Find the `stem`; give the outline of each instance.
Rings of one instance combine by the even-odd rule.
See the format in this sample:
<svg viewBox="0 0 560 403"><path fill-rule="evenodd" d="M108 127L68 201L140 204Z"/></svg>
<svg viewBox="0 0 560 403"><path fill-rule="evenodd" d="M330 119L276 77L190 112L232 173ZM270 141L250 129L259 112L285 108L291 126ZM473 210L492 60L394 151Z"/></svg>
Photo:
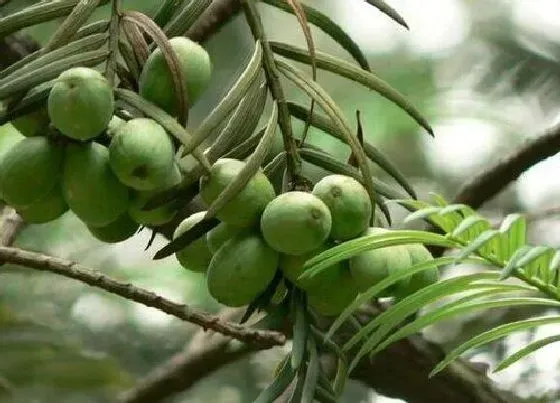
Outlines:
<svg viewBox="0 0 560 403"><path fill-rule="evenodd" d="M125 283L116 280L104 275L97 271L85 267L75 262L17 248L0 246L0 261L15 264L42 271L46 271L80 281L94 287L102 289L111 293L147 306L152 307L185 321L193 323L205 329L209 329L238 340L267 347L285 344L286 336L280 332L258 330L224 321L218 317L196 309L188 305L174 302L147 290Z"/></svg>
<svg viewBox="0 0 560 403"><path fill-rule="evenodd" d="M111 15L109 29L109 50L110 52L108 57L106 66L105 75L111 86L113 86L115 82L117 59L118 51L119 31L120 9L120 0L111 0Z"/></svg>
<svg viewBox="0 0 560 403"><path fill-rule="evenodd" d="M263 52L263 65L266 75L267 83L273 98L277 103L278 107L278 121L283 137L284 148L287 154L287 168L288 180L292 189L301 174L301 161L297 152L297 148L292 129L290 115L282 86L280 80L273 53L270 47L259 15L253 0L242 0L242 4L246 19L254 38L260 41Z"/></svg>

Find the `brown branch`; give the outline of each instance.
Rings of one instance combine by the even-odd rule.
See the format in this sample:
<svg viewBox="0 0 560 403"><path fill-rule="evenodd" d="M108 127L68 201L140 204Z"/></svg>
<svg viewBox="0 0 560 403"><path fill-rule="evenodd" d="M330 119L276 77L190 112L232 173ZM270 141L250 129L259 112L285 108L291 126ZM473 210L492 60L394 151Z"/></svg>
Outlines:
<svg viewBox="0 0 560 403"><path fill-rule="evenodd" d="M241 0L214 0L206 10L205 10L184 35L194 41L199 42L204 42L219 31L225 24L229 20L241 10Z"/></svg>
<svg viewBox="0 0 560 403"><path fill-rule="evenodd" d="M3 208L0 204L0 245L5 246L11 246L14 242L16 237L19 232L25 225L22 218L16 212L13 208L4 205Z"/></svg>
<svg viewBox="0 0 560 403"><path fill-rule="evenodd" d="M0 246L0 260L10 263L21 265L38 270L51 272L66 277L78 280L82 282L128 299L159 310L183 320L217 332L245 342L257 344L264 347L271 347L277 345L283 345L287 338L281 333L251 329L240 325L222 321L216 316L203 312L185 304L180 304L166 299L150 291L136 287L131 284L119 282L97 271L87 268L72 261L16 248Z"/></svg>

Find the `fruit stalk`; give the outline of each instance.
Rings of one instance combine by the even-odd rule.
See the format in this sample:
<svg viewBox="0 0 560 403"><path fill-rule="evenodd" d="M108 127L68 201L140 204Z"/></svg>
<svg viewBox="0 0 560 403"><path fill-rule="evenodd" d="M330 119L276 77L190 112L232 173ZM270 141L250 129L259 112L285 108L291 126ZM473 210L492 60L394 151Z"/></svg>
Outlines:
<svg viewBox="0 0 560 403"><path fill-rule="evenodd" d="M188 305L174 302L164 298L154 293L127 283L123 283L104 275L99 272L80 265L72 261L29 251L17 248L0 246L0 261L15 264L42 271L46 271L66 277L74 279L144 305L155 308L180 319L214 331L241 341L267 347L282 345L286 342L286 336L280 332L258 330L224 321L217 317L196 309Z"/></svg>

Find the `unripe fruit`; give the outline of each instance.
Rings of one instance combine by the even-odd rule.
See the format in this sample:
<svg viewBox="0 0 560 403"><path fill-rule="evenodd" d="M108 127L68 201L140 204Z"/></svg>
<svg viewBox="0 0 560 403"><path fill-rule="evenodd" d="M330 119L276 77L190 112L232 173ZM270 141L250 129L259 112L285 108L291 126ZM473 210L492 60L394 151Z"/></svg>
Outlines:
<svg viewBox="0 0 560 403"><path fill-rule="evenodd" d="M280 195L267 205L261 219L261 230L266 241L271 247L280 252L290 255L301 255L319 248L328 237L331 229L331 215L327 206L317 197L309 193L297 191L293 191Z"/></svg>
<svg viewBox="0 0 560 403"><path fill-rule="evenodd" d="M139 225L135 222L125 213L108 225L101 227L93 227L88 225L87 227L91 234L97 239L103 242L110 243L119 243L132 237L137 232Z"/></svg>
<svg viewBox="0 0 560 403"><path fill-rule="evenodd" d="M369 250L351 258L349 264L350 268L350 272L361 292L365 291L392 274L410 267L410 257L406 246L398 245ZM405 278L394 285L389 287L377 296L384 297L393 295L394 291L397 286L406 286L410 278ZM364 235L376 235L389 231L381 228L369 228Z"/></svg>
<svg viewBox="0 0 560 403"><path fill-rule="evenodd" d="M260 169L249 181L242 190L225 205L216 215L219 220L232 226L241 227L250 227L258 224L262 213L269 202L274 199L275 195L274 188L262 171ZM233 159L223 158L217 161L211 168L208 176L203 176L200 181L200 195L205 204L208 206L214 202L227 186L236 177L246 164L245 162Z"/></svg>
<svg viewBox="0 0 560 403"><path fill-rule="evenodd" d="M51 122L60 132L69 137L78 140L89 140L99 135L106 129L113 114L115 102L112 88L108 81L97 71L90 68L80 67L75 67L64 72L59 76L51 90L48 100L48 112Z"/></svg>
<svg viewBox="0 0 560 403"><path fill-rule="evenodd" d="M203 235L187 246L179 251L176 252L175 255L179 262L184 268L197 272L206 272L212 256L208 248L205 235ZM177 238L192 228L204 218L206 211L202 211L193 214L181 222L174 232L173 239Z"/></svg>
<svg viewBox="0 0 560 403"><path fill-rule="evenodd" d="M222 222L212 229L207 233L207 241L208 247L212 254L215 254L221 247L224 243L239 233L242 229L234 227Z"/></svg>
<svg viewBox="0 0 560 403"><path fill-rule="evenodd" d="M320 180L314 187L312 193L324 202L328 207L331 213L332 219L332 226L330 236L333 239L342 241L354 238L367 229L371 218L372 210L372 206L370 198L364 187L356 180L350 177L342 175L329 175Z"/></svg>
<svg viewBox="0 0 560 403"><path fill-rule="evenodd" d="M109 149L111 167L121 182L134 189L144 191L154 190L162 186L172 172L175 152L173 143L162 126L153 120L145 118L135 118L120 126L113 137Z"/></svg>
<svg viewBox="0 0 560 403"><path fill-rule="evenodd" d="M50 123L48 112L46 107L42 107L26 115L21 116L15 119L11 122L16 129L21 132L21 134L27 137L30 137L42 135L48 127Z"/></svg>
<svg viewBox="0 0 560 403"><path fill-rule="evenodd" d="M157 191L147 192L143 192L137 191L132 193L129 209L129 214L137 223L145 225L162 225L172 220L178 212L178 207L175 200L157 207L150 210L144 210L144 206L159 192L167 189L180 183L182 176L179 167L175 164L163 187Z"/></svg>
<svg viewBox="0 0 560 403"><path fill-rule="evenodd" d="M6 154L19 142L25 138L12 124L8 123L0 126L0 167L1 165L1 161ZM2 194L1 183L0 186L0 199L3 199Z"/></svg>
<svg viewBox="0 0 560 403"><path fill-rule="evenodd" d="M227 241L212 258L207 274L207 281L209 293L219 302L225 305L235 307L246 305L250 303L259 295L264 292L275 275L279 259L279 254L267 245L260 235L253 233L241 233Z"/></svg>
<svg viewBox="0 0 560 403"><path fill-rule="evenodd" d="M334 245L330 243L323 243L319 248L307 253L297 256L282 254L280 257L280 267L285 277L298 287L311 293L320 294L323 287L329 287L330 283L336 280L342 267L342 263L336 264L323 270L311 278L307 279L298 279L304 272L304 266L305 262L318 254L327 250Z"/></svg>
<svg viewBox="0 0 560 403"><path fill-rule="evenodd" d="M83 144L69 144L67 148L64 163L62 186L63 195L70 208L82 221L91 226L106 226L113 222L127 210L129 205L129 189L118 180L111 169L109 162L109 152L106 147L94 142Z"/></svg>
<svg viewBox="0 0 560 403"><path fill-rule="evenodd" d="M47 196L59 182L63 157L63 147L44 137L30 137L20 141L12 147L0 161L0 192L7 203L15 207L26 207Z"/></svg>
<svg viewBox="0 0 560 403"><path fill-rule="evenodd" d="M322 287L321 291L317 293L312 292L308 294L308 302L310 307L315 310L318 314L326 316L336 316L343 312L355 299L359 293L355 281L350 274L347 267L341 269L336 280L329 283Z"/></svg>
<svg viewBox="0 0 560 403"><path fill-rule="evenodd" d="M158 47L149 57L144 66L139 79L139 92L141 96L158 106L174 117L179 115L178 104L171 72L161 51ZM207 86L211 76L212 65L208 54L203 47L189 39L183 36L171 38L169 42L178 59L185 84L189 104L193 105Z"/></svg>
<svg viewBox="0 0 560 403"><path fill-rule="evenodd" d="M57 184L46 197L42 198L28 206L21 208L17 208L17 212L21 215L25 222L35 224L47 223L60 217L69 209L63 197L60 187Z"/></svg>
<svg viewBox="0 0 560 403"><path fill-rule="evenodd" d="M395 290L395 296L403 298L416 292L423 288L424 288L435 283L439 280L439 272L437 266L433 265L431 268L424 270L409 277L409 281L404 284L398 284ZM411 266L433 260L433 257L426 247L421 244L404 245L408 250L411 262Z"/></svg>

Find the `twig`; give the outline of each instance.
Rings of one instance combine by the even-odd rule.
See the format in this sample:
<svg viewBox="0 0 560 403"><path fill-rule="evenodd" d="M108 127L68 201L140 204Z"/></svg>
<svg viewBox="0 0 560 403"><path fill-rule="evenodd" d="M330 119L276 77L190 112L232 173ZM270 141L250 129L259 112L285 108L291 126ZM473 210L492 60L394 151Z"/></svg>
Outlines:
<svg viewBox="0 0 560 403"><path fill-rule="evenodd" d="M22 218L17 213L14 209L6 205L3 205L0 201L0 246L10 246L14 243L17 236L20 231L24 228L25 224ZM5 262L0 258L0 266L2 266Z"/></svg>
<svg viewBox="0 0 560 403"><path fill-rule="evenodd" d="M241 8L241 0L214 0L208 7L184 34L187 37L196 42L203 42L216 33L224 26L226 21L227 21L239 12Z"/></svg>
<svg viewBox="0 0 560 403"><path fill-rule="evenodd" d="M112 87L114 85L115 77L117 70L117 61L118 51L120 11L120 0L111 0L111 15L109 29L109 45L110 53L107 60L105 72L105 75Z"/></svg>
<svg viewBox="0 0 560 403"><path fill-rule="evenodd" d="M204 330L209 329L244 342L253 343L266 347L285 344L286 336L278 332L264 331L252 329L239 325L222 321L217 317L196 309L186 304L180 304L166 299L150 291L136 287L131 284L120 282L96 271L85 267L72 261L16 248L0 246L0 259L9 263L21 265L38 270L51 272L63 276L75 279L87 284L104 290L122 297L162 311L183 320L201 326Z"/></svg>

